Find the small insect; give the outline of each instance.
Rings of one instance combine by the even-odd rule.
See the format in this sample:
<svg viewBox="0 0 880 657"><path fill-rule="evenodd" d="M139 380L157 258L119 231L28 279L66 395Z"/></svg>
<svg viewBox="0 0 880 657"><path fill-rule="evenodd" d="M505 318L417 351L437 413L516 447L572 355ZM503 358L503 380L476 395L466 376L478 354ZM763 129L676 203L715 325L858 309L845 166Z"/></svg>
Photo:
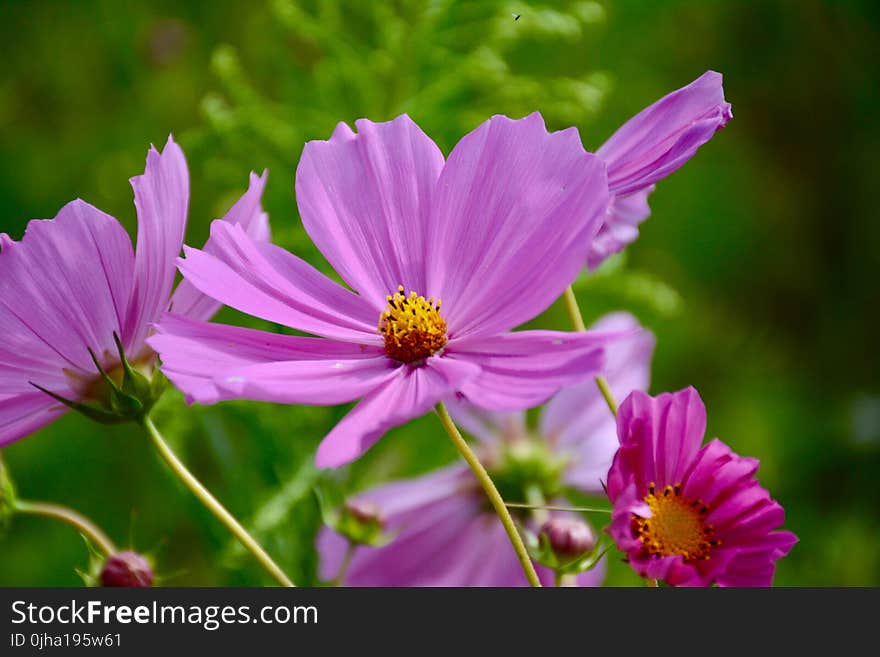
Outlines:
<svg viewBox="0 0 880 657"><path fill-rule="evenodd" d="M512 14L514 21L518 21L521 16L521 14Z"/></svg>

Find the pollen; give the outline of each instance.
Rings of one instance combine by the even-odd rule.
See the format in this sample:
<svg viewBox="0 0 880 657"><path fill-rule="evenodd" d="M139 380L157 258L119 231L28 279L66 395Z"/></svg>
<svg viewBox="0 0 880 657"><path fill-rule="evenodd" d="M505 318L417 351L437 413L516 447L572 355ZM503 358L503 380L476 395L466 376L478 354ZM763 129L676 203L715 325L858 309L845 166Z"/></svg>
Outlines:
<svg viewBox="0 0 880 657"><path fill-rule="evenodd" d="M644 499L651 511L651 517L645 518L633 515L631 524L633 535L641 541L643 552L650 556L658 557L680 555L687 561L709 560L712 549L720 545L721 541L714 537L714 527L703 522L709 509L701 500L684 497L681 493L682 487L681 482L658 491L652 482Z"/></svg>
<svg viewBox="0 0 880 657"><path fill-rule="evenodd" d="M411 290L409 296L404 295L404 288L401 284L395 294L386 296L387 308L380 316L378 331L383 335L385 352L390 357L403 363L413 363L421 361L440 351L447 344L447 325L440 313L441 301L423 297Z"/></svg>

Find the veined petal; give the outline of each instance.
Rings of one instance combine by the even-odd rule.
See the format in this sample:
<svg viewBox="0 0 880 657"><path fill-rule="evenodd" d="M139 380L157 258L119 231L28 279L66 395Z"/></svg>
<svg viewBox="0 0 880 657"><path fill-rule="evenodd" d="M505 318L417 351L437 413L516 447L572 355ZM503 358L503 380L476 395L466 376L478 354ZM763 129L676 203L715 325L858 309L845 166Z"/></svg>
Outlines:
<svg viewBox="0 0 880 657"><path fill-rule="evenodd" d="M622 448L629 448L637 462L629 464L636 467L635 475L641 492L649 481L653 481L659 487L680 483L684 475L700 448L706 428L706 416L705 407L696 390L690 387L675 393L665 393L652 397L641 391L633 391L620 406L617 418L617 426Z"/></svg>
<svg viewBox="0 0 880 657"><path fill-rule="evenodd" d="M478 364L481 370L480 375L463 386L460 391L468 401L477 406L492 411L510 411L533 407L542 403L564 386L583 381L599 372L604 362L604 347L632 332L605 331L567 332L545 331L522 331L495 336L450 342L442 358Z"/></svg>
<svg viewBox="0 0 880 657"><path fill-rule="evenodd" d="M33 392L25 393L5 398L0 397L0 448L18 439L28 435L47 424L66 412L66 408L44 393L34 390Z"/></svg>
<svg viewBox="0 0 880 657"><path fill-rule="evenodd" d="M708 71L690 84L669 94L637 114L614 133L595 153L607 163L609 184L613 195L622 196L645 188L678 169L695 154L699 147L705 143L732 118L731 107L724 99L721 74Z"/></svg>
<svg viewBox="0 0 880 657"><path fill-rule="evenodd" d="M651 211L648 201L648 197L655 189L654 184L627 195L615 197L608 209L604 223L593 240L587 258L587 266L592 272L608 257L620 251L635 240L639 234L638 226L649 216Z"/></svg>
<svg viewBox="0 0 880 657"><path fill-rule="evenodd" d="M322 442L317 452L316 463L317 467L339 467L357 458L373 445L387 430L424 414L440 401L448 398L479 373L479 367L469 362L458 362L443 358L433 357L426 360L423 366L401 366L396 371L396 375L367 396L338 423Z"/></svg>
<svg viewBox="0 0 880 657"><path fill-rule="evenodd" d="M235 203L221 220L234 225L240 225L247 234L256 242L269 242L271 237L268 215L262 210L261 198L266 182L267 170L260 177L251 172L248 190ZM191 282L185 279L179 283L172 296L170 307L175 314L183 315L196 319L208 320L218 311L222 304L197 290ZM201 249L208 253L214 253L215 249L210 238Z"/></svg>
<svg viewBox="0 0 880 657"><path fill-rule="evenodd" d="M591 240L601 225L609 200L604 163L584 151L575 128L548 134L540 115L535 113L518 121L497 115L463 138L453 150L439 178L430 225L427 285L427 295L441 298L451 337L499 334L527 321L546 309L575 277L583 264Z"/></svg>
<svg viewBox="0 0 880 657"><path fill-rule="evenodd" d="M369 344L381 344L381 338L377 332L378 314L363 298L335 283L304 261L272 243L254 241L241 226L222 221L213 221L211 228L212 253L185 247L186 258L178 262L181 272L198 290L227 305L246 313L324 337Z"/></svg>
<svg viewBox="0 0 880 657"><path fill-rule="evenodd" d="M547 403L540 417L540 432L543 437L570 455L571 462L566 471L566 479L569 484L591 492L601 492L601 481L605 481L614 455L619 445L616 430L616 422L594 380L590 379L582 383L565 387ZM601 374L606 378L615 399L621 400L634 390L647 390L650 378L650 364L655 342L653 334L641 327L635 317L627 313L613 313L603 317L592 326L592 330L615 331L636 330L632 336L619 339L605 348L606 359Z"/></svg>
<svg viewBox="0 0 880 657"><path fill-rule="evenodd" d="M187 394L189 400L210 404L224 399L243 398L294 403L331 404L348 402L365 394L393 374L393 366L379 348L325 339L283 335L256 330L204 322L166 313L157 327L157 333L148 339L149 346L158 352L163 361L162 370L171 381Z"/></svg>
<svg viewBox="0 0 880 657"><path fill-rule="evenodd" d="M54 219L31 221L21 242L5 241L0 258L0 333L3 337L3 350L16 355L0 364L0 371L23 370L20 391L30 392L29 380L52 388L53 381L41 376L54 370L56 380L64 368L77 373L96 373L88 351L90 347L100 358L106 350L115 353L113 332L120 333L132 285L134 261L130 240L121 225L113 218L83 201L78 200L65 205ZM7 384L2 384L3 389L10 390Z"/></svg>
<svg viewBox="0 0 880 657"><path fill-rule="evenodd" d="M425 293L424 264L427 254L425 230L435 185L444 161L439 149L408 116L403 115L387 123L374 123L363 119L356 122L357 134L340 122L329 141L313 141L306 144L296 173L296 197L304 227L319 249L342 278L380 311L385 308L385 296L397 290L398 284Z"/></svg>
<svg viewBox="0 0 880 657"><path fill-rule="evenodd" d="M189 182L187 165L182 151L170 135L161 155L153 146L149 150L144 174L131 179L138 219L138 233L136 255L134 288L122 336L127 353L134 357L141 348L152 324L167 309L176 271L175 262L180 253L185 232L189 197Z"/></svg>

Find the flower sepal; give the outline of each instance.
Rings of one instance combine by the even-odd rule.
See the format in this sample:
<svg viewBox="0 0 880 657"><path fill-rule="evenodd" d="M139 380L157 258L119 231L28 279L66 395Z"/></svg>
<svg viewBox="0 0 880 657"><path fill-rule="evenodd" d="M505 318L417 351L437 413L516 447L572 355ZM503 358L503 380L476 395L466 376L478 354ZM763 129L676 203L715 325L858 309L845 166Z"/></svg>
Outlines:
<svg viewBox="0 0 880 657"><path fill-rule="evenodd" d="M580 519L565 517L554 517L544 523L539 533L525 532L526 543L531 559L555 571L559 576L578 575L594 568L610 547L610 541L603 536L597 541L592 529Z"/></svg>
<svg viewBox="0 0 880 657"><path fill-rule="evenodd" d="M364 545L374 547L382 547L390 543L396 537L396 533L385 531L385 519L378 505L363 500L351 499L336 508L331 509L327 508L324 498L316 491L322 516L324 523L336 532L345 537L352 545Z"/></svg>
<svg viewBox="0 0 880 657"><path fill-rule="evenodd" d="M55 400L97 422L104 424L114 424L140 420L147 415L164 391L168 381L159 368L152 368L149 376L129 362L119 336L113 333L118 352L120 374L113 375L108 372L90 348L89 353L100 376L99 380L101 393L86 395L81 402L72 400L32 382L32 386L50 396Z"/></svg>

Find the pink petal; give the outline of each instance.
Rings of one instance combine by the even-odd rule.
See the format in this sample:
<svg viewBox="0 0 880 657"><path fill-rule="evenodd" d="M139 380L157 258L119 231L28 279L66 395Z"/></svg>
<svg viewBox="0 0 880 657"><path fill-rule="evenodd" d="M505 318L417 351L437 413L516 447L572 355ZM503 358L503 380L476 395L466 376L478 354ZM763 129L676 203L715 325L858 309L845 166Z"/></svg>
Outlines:
<svg viewBox="0 0 880 657"><path fill-rule="evenodd" d="M609 200L607 182L602 161L584 151L575 128L549 134L539 113L517 121L501 116L494 117L463 138L453 150L440 177L430 224L427 294L443 299L444 314L452 337L499 334L529 320L547 308L574 279L584 262L590 243L602 222Z"/></svg>
<svg viewBox="0 0 880 657"><path fill-rule="evenodd" d="M659 487L680 483L699 449L705 432L706 420L705 407L696 390L691 387L675 393L665 393L653 398L641 391L634 391L620 406L617 419L618 435L622 446L632 448L635 461L629 465L635 469L633 474L641 487L652 481Z"/></svg>
<svg viewBox="0 0 880 657"><path fill-rule="evenodd" d="M588 492L601 492L601 481L607 480L607 473L619 444L616 429L616 422L594 380L589 381L564 388L548 402L540 418L541 435L571 457L571 464L566 471L566 482ZM654 335L640 326L635 318L627 313L614 313L603 317L592 326L593 330L615 331L638 330L633 336L616 340L605 349L606 359L601 373L606 379L616 400L623 400L632 390L647 390L650 378L650 365L655 343Z"/></svg>
<svg viewBox="0 0 880 657"><path fill-rule="evenodd" d="M198 290L223 303L243 312L304 331L325 337L368 344L382 344L377 329L379 315L364 299L335 283L304 261L274 244L253 241L241 226L222 221L213 221L209 243L213 253L185 247L186 259L179 261L180 271Z"/></svg>
<svg viewBox="0 0 880 657"><path fill-rule="evenodd" d="M100 358L106 352L115 353L113 333L120 333L131 289L134 260L128 235L115 219L78 199L64 206L53 220L31 220L21 242L6 241L0 259L0 333L3 337L2 350L12 355L0 363L0 388L9 392L16 387L23 392L32 392L29 381L53 388L63 377L63 368L82 374L97 374L88 352L90 347ZM10 381L19 378L19 386L10 385Z"/></svg>
<svg viewBox="0 0 880 657"><path fill-rule="evenodd" d="M186 226L189 191L189 182L186 162L182 151L170 136L161 155L153 146L149 150L144 174L131 179L138 216L138 236L136 254L134 288L122 336L128 354L133 357L140 351L150 327L167 308L176 271L175 262L180 253Z"/></svg>
<svg viewBox="0 0 880 657"><path fill-rule="evenodd" d="M338 423L324 439L317 450L316 463L318 467L339 467L357 458L373 445L387 430L424 414L439 402L448 398L479 373L479 368L471 363L454 361L445 358L431 357L421 367L402 366L397 369L397 375L368 395Z"/></svg>
<svg viewBox="0 0 880 657"><path fill-rule="evenodd" d="M31 388L32 392L25 393L5 398L0 397L0 448L20 438L27 436L66 412L66 408L47 395Z"/></svg>
<svg viewBox="0 0 880 657"><path fill-rule="evenodd" d="M627 195L615 197L610 205L604 222L591 244L587 259L587 265L591 271L595 270L606 258L620 251L628 245L636 240L639 234L638 226L649 216L651 211L648 202L648 198L655 188L654 184Z"/></svg>
<svg viewBox="0 0 880 657"><path fill-rule="evenodd" d="M428 253L425 230L427 216L433 203L434 187L443 165L443 156L437 147L408 116L404 115L386 123L374 123L363 119L356 122L357 134L340 122L329 141L313 141L306 144L297 170L296 194L303 225L317 246L341 277L380 311L385 308L385 296L397 290L398 284L425 294L424 263Z"/></svg>
<svg viewBox="0 0 880 657"><path fill-rule="evenodd" d="M244 398L291 403L335 404L351 401L368 392L393 374L393 365L378 348L325 339L283 335L267 332L204 322L166 313L157 327L157 333L148 339L149 346L158 352L163 361L162 370L191 400L209 404L225 399Z"/></svg>
<svg viewBox="0 0 880 657"><path fill-rule="evenodd" d="M564 386L580 382L596 374L603 365L605 346L630 333L589 331L585 332L522 331L495 336L450 342L443 357L478 364L481 370L480 375L459 389L468 401L477 406L490 411L510 411L533 407L542 403Z"/></svg>
<svg viewBox="0 0 880 657"><path fill-rule="evenodd" d="M268 216L262 209L261 198L266 182L267 172L259 176L252 172L248 189L235 204L231 207L222 220L234 225L240 225L247 234L256 242L269 242L271 237ZM218 311L222 304L198 291L189 280L183 279L172 294L170 306L174 313L197 319L208 320ZM205 252L213 254L216 250L210 240L201 248Z"/></svg>
<svg viewBox="0 0 880 657"><path fill-rule="evenodd" d="M688 85L669 94L637 114L614 133L596 152L607 164L609 183L612 193L617 196L623 196L645 188L677 170L695 154L699 147L705 143L732 118L730 103L724 101L721 73L708 71Z"/></svg>

